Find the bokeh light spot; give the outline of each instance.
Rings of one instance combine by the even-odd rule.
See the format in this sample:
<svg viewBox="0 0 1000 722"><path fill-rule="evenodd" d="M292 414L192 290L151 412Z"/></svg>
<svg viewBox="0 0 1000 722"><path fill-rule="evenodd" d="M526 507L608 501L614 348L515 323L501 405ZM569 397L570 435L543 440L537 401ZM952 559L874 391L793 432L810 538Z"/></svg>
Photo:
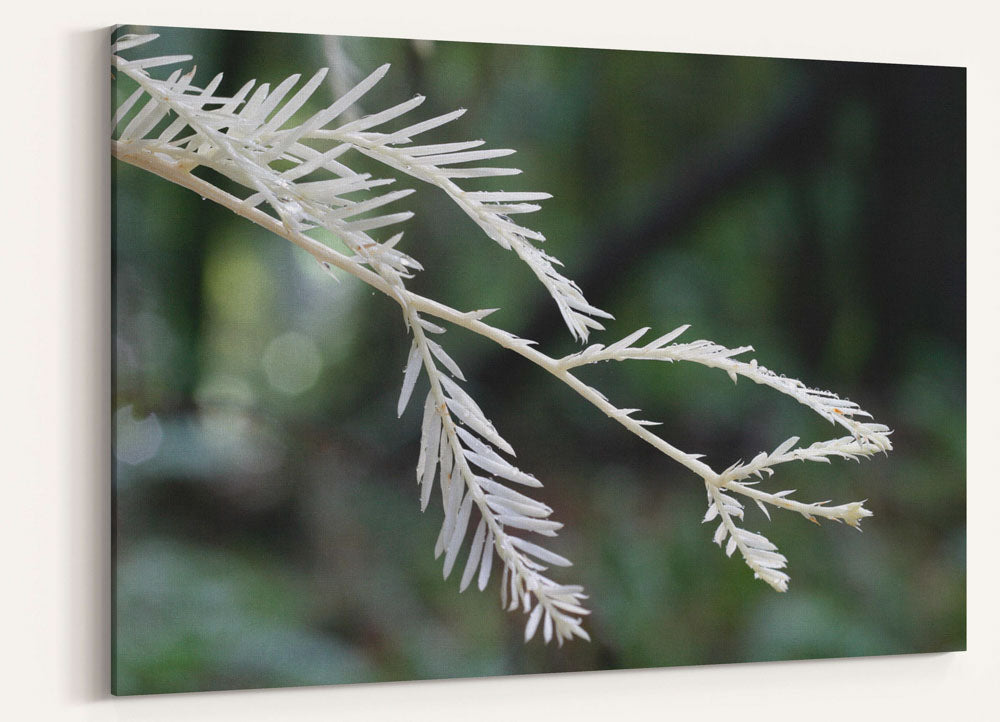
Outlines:
<svg viewBox="0 0 1000 722"><path fill-rule="evenodd" d="M301 333L292 331L276 337L268 344L262 359L262 364L268 380L272 387L281 392L291 396L300 394L316 384L322 365L322 358L314 341L309 337Z"/></svg>

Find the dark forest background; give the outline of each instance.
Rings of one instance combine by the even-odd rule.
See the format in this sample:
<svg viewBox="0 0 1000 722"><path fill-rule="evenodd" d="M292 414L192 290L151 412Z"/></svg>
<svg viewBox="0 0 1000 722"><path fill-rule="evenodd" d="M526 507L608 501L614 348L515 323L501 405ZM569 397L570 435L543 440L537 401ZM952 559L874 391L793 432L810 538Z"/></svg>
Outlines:
<svg viewBox="0 0 1000 722"><path fill-rule="evenodd" d="M748 528L763 530L790 559L791 589L778 595L712 544L699 479L649 448L528 362L455 328L443 340L469 379L468 389L518 452L519 465L546 483L539 495L566 526L551 547L576 563L558 578L588 588L592 643L522 645L523 617L500 610L496 578L483 594L444 580L432 552L441 519L439 507L420 514L414 477L419 431L418 403L397 421L394 408L409 345L395 304L347 276L335 284L304 252L194 195L117 161L113 164L115 520L114 686L122 694L959 650L965 646L965 70L950 68L374 39L341 38L337 45L359 79L385 61L394 68L361 105L370 112L425 93L420 118L465 106L469 113L422 142L485 138L490 146L517 148L510 164L525 170L504 188L552 192L542 211L526 218L592 302L617 316L593 342L612 341L643 325L661 333L690 322L688 337L754 347L762 364L857 401L894 430L895 452L868 462L784 466L767 488L797 488L802 499L869 500L864 532L778 513L770 523L748 508ZM707 369L637 363L588 369L585 376L621 407L639 406L667 440L721 468L797 434L809 443L838 432L786 397ZM553 304L523 265L490 241L437 190L400 178L400 187L416 187L403 246L427 267L410 286L461 309L502 307L490 320L556 355L576 349ZM200 84L225 71L222 93L232 93L249 78L272 82L332 64L321 37L158 28L162 36L145 52L194 54Z"/></svg>

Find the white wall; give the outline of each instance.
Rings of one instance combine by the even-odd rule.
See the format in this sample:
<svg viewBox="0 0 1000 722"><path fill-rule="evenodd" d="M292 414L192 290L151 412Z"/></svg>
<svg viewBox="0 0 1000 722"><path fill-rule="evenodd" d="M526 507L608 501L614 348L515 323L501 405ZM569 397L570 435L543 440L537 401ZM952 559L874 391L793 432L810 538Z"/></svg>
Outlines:
<svg viewBox="0 0 1000 722"><path fill-rule="evenodd" d="M0 716L9 719L161 720L374 719L557 718L589 720L680 717L762 719L998 719L992 700L1000 675L996 571L997 473L988 466L1000 436L997 326L1000 217L998 194L1000 83L996 17L984 2L895 2L843 0L820 7L804 2L685 2L680 10L660 9L654 1L616 0L593 6L526 0L498 2L439 0L355 2L349 11L342 0L304 0L267 4L257 0L176 0L168 4L109 0L75 3L34 1L4 9L3 65L3 233L0 271L2 314L3 491L0 524L4 592L0 593ZM114 22L533 43L960 65L969 66L969 482L969 652L957 654L461 681L113 699L108 696L108 436L106 432L108 300L107 185L105 30Z"/></svg>

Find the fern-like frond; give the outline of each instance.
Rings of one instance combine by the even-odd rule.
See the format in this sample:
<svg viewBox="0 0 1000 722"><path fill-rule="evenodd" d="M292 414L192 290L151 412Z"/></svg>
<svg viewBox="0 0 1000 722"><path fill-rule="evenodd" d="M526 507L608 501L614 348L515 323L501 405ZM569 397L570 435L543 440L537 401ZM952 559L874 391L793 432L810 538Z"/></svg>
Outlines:
<svg viewBox="0 0 1000 722"><path fill-rule="evenodd" d="M545 241L544 235L510 220L511 215L535 212L541 207L534 202L550 198L550 194L535 192L503 192L467 191L458 186L455 180L521 173L518 169L486 167L453 167L462 164L505 156L515 152L507 149L469 150L483 145L482 140L432 145L410 146L411 137L458 117L456 112L389 134L371 134L345 133L341 130L319 132L314 136L350 142L362 152L409 175L441 188L487 235L506 250L513 250L528 266L545 287L555 301L566 324L575 338L585 342L591 329L600 330L604 327L596 318L613 319L610 314L589 303L576 283L554 268L559 261L534 246L531 241Z"/></svg>
<svg viewBox="0 0 1000 722"><path fill-rule="evenodd" d="M690 325L684 325L642 346L633 345L650 330L643 328L606 347L600 344L591 345L583 350L560 359L559 364L565 369L606 361L645 360L672 362L690 362L725 371L735 384L740 376L769 387L798 401L828 421L846 428L864 446L887 452L892 449L887 427L855 418L871 418L870 414L854 402L840 397L833 392L810 388L800 381L774 372L752 359L747 362L734 358L754 350L752 346L730 348L705 340L682 343L670 343L688 329ZM818 447L815 455L823 455Z"/></svg>
<svg viewBox="0 0 1000 722"><path fill-rule="evenodd" d="M321 226L352 237L351 249L367 263L369 259L363 248L378 254L402 276L421 266L402 252L382 250L366 233L405 221L413 214L408 211L358 218L411 192L381 193L360 203L349 195L394 182L392 178L376 179L356 173L339 159L348 149L363 153L396 170L441 188L491 239L523 260L551 295L573 336L585 341L591 329L603 328L596 319L612 316L587 302L577 285L554 268L559 261L539 250L531 241L544 241L542 234L511 221L511 216L539 209L534 202L551 196L537 192L508 193L465 191L454 181L520 174L520 169L468 164L510 155L513 149L483 149L484 140L412 145L412 139L453 121L464 113L462 109L387 132L379 129L418 108L425 99L420 95L384 110L335 124L387 73L389 65L381 66L335 101L295 125L292 118L303 112L327 76L327 69L319 70L293 93L302 78L294 74L272 89L269 84L246 83L232 98L213 95L223 78L220 74L204 90L193 85L194 70L182 76L179 70L163 81L149 76L147 69L188 61L191 56L172 56L128 61L116 54L150 41L157 36L124 36L112 47L114 66L140 86L115 114L115 128L141 99L146 102L116 139L123 153L148 153L168 158L189 171L201 166L213 169L245 189L248 208L266 204L287 226L303 232ZM160 132L154 133L168 117L171 123ZM322 171L329 177L306 181Z"/></svg>
<svg viewBox="0 0 1000 722"><path fill-rule="evenodd" d="M781 592L787 589L789 578L782 570L787 562L768 539L737 527L733 519L743 517L743 505L726 491L752 499L769 519L768 506L796 512L815 522L820 518L832 519L860 529L860 520L872 514L859 501L831 507L828 502L802 503L788 497L794 490L769 493L754 487L757 482L740 483L743 479L773 475L775 466L793 461L829 462L832 457L857 460L892 450L889 428L880 424L855 420L854 416L871 417L856 404L827 391L810 389L800 381L776 374L752 360L745 363L734 358L753 349L748 346L731 349L705 340L682 343L671 343L690 327L683 325L641 346L635 345L650 329L642 328L607 346L596 344L558 360L557 365L563 371L605 361L650 360L672 362L686 361L725 370L734 381L743 376L790 396L828 420L851 430L852 436L817 442L805 447L797 447L799 437L790 437L770 453L761 452L748 463L735 463L718 476L699 467L698 455L687 454L677 459L703 475L709 495L709 508L704 521L721 517L714 539L719 544L728 539L726 550L730 557L737 548L756 576ZM669 454L674 450L644 428L657 423L633 418L638 409L619 409L602 399L609 408L607 414Z"/></svg>
<svg viewBox="0 0 1000 722"><path fill-rule="evenodd" d="M411 194L411 189L382 193L358 202L348 196L392 183L394 179L373 179L367 174L356 174L337 160L344 148L324 150L297 148L297 153L259 142L266 129L278 127L300 109L324 77L319 72L290 100L283 100L298 79L296 75L270 92L266 84L250 95L252 84L246 84L234 98L212 95L222 79L218 75L205 90L191 85L192 72L182 76L178 70L165 80L152 79L140 65L115 57L116 67L140 86L113 118L117 128L144 93L147 99L114 141L122 154L150 154L169 161L188 172L199 166L213 169L243 189L243 206L251 209L265 203L286 227L302 233L321 226L337 234L353 250L361 264L384 264L403 277L422 267L417 261L394 247L398 237L383 245L372 238L368 232L401 223L413 215L408 211L378 215L369 213ZM303 126L307 127L336 117L349 103L339 102L312 116ZM329 173L327 179L307 181L298 180L321 171ZM357 97L374 84L374 80L353 90L351 98ZM167 125L160 133L153 133L163 123Z"/></svg>
<svg viewBox="0 0 1000 722"><path fill-rule="evenodd" d="M843 437L814 443L807 447L796 447L799 437L790 437L770 453L762 452L745 464L739 463L732 466L720 475L722 482L738 481L753 476L761 479L763 474L772 475L774 466L794 461L809 461L829 463L832 456L857 461L891 449L888 439L890 431L887 427L877 424L869 424L870 435L862 437Z"/></svg>
<svg viewBox="0 0 1000 722"><path fill-rule="evenodd" d="M745 530L736 525L734 519L743 519L743 507L741 503L712 484L707 484L709 503L708 510L702 522L708 523L718 517L720 521L712 540L719 546L726 542L725 549L727 556L731 556L735 550L739 549L744 560L754 573L756 577L761 579L778 591L787 591L789 576L781 570L787 566L787 559L777 551L777 547L762 535Z"/></svg>
<svg viewBox="0 0 1000 722"><path fill-rule="evenodd" d="M589 613L582 605L583 587L559 585L544 574L548 566L571 566L567 559L518 535L529 532L552 538L563 525L550 519L552 508L510 487L511 483L534 489L543 486L535 477L520 470L498 452L514 456L514 449L498 432L475 401L453 380L465 378L458 366L427 333L440 333L444 330L412 313L410 318L413 340L406 365L397 410L400 415L405 411L422 367L431 385L423 405L420 450L416 471L422 512L427 509L437 479L445 517L434 549L435 557L443 556L443 576L448 579L469 536L474 514L480 519L471 537L459 589L463 592L476 577L479 589L484 589L490 575L494 553L502 563L501 602L509 611L520 607L529 615L525 635L527 642L541 626L546 643L554 637L559 644L574 636L589 638L582 626L581 616ZM439 362L454 378L438 369Z"/></svg>

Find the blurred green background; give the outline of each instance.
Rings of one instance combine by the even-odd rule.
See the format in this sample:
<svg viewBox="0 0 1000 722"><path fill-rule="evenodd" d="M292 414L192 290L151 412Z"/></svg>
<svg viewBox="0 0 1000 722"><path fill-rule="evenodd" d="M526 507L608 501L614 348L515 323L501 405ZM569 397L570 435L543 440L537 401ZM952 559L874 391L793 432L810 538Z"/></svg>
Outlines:
<svg viewBox="0 0 1000 722"><path fill-rule="evenodd" d="M486 592L458 592L457 575L444 582L432 551L442 518L439 505L420 515L413 470L418 453L419 403L397 421L394 407L409 345L396 305L348 276L336 284L302 251L191 193L134 168L113 161L115 528L114 690L126 694L961 650L965 645L965 78L964 69L356 38L327 43L315 36L169 29L139 53L194 54L200 84L225 71L221 93L233 93L249 78L271 82L333 64L335 82L356 81L386 61L394 68L360 105L368 113L425 93L418 120L464 106L469 113L420 142L485 138L491 147L512 147L524 174L498 187L554 193L541 212L525 218L593 302L617 316L595 342L609 342L645 324L660 333L690 322L687 338L752 345L764 365L853 399L895 430L893 454L867 462L784 466L768 489L797 488L802 500L869 500L864 533L779 512L770 523L749 508L747 527L765 532L790 559L791 590L778 595L711 543L702 484L532 365L457 328L443 342L469 377L468 389L518 452L520 466L546 483L538 495L567 526L549 547L575 561L557 580L586 585L592 643L522 644L524 617L500 610L496 574ZM621 407L639 406L667 440L721 468L798 434L806 443L840 434L789 398L702 368L636 363L580 371ZM410 287L462 309L503 307L491 320L556 356L576 349L552 302L523 265L492 242L437 190L402 178L396 186L416 188L403 247L426 266ZM333 81L318 92L317 103L333 102ZM115 102L133 90L124 81L112 89Z"/></svg>

